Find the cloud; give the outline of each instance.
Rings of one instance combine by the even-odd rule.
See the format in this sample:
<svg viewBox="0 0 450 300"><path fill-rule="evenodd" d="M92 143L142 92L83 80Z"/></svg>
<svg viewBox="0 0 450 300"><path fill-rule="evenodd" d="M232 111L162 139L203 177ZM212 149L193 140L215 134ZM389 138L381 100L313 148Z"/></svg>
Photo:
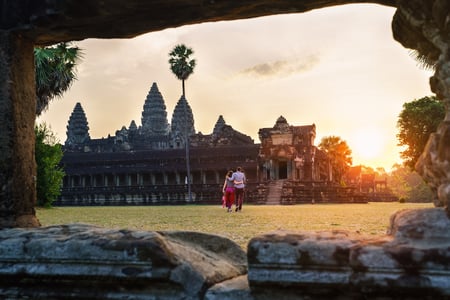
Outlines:
<svg viewBox="0 0 450 300"><path fill-rule="evenodd" d="M262 77L284 76L288 76L292 74L305 72L310 70L314 67L319 63L319 57L316 55L311 55L303 59L287 60L279 60L255 65L251 67L238 72L238 75L242 75Z"/></svg>

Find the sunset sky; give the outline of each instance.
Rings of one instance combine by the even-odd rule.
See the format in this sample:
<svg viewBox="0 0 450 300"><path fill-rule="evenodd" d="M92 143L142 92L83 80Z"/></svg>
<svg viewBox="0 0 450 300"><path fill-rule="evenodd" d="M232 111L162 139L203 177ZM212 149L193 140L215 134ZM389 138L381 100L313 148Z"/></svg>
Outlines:
<svg viewBox="0 0 450 300"><path fill-rule="evenodd" d="M65 143L67 122L76 103L81 102L88 119L91 139L105 137L124 126L128 127L132 119L141 126L141 115L145 99L153 82L157 83L165 101L170 123L173 110L181 94L181 82L169 71L168 54L178 43L193 48L197 66L186 84L186 97L193 110L196 130L206 134L211 133L220 114L235 129L250 136L259 144L258 128L272 127L279 116L284 116L291 125L307 125L315 123L317 132L316 146L324 136L336 135L346 141L352 150L354 165L360 164L390 169L394 163L401 162L397 145L397 119L404 103L432 94L428 82L432 72L421 69L406 49L392 38L391 22L395 9L376 5L358 4L323 9L301 14L281 15L245 20L199 24L150 33L127 40L86 40L76 43L85 53L77 68L78 79L62 99L56 99L38 121L49 124L61 143Z"/></svg>

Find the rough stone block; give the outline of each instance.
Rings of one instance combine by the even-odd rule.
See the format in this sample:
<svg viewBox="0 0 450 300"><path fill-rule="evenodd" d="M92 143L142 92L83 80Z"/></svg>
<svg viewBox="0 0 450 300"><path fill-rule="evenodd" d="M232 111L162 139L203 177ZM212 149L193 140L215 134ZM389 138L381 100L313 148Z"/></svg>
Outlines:
<svg viewBox="0 0 450 300"><path fill-rule="evenodd" d="M422 210L407 210L398 212L391 218L390 235L379 237L369 237L342 231L320 232L305 232L277 231L257 236L250 241L248 248L249 284L253 293L262 299L284 295L288 297L310 297L314 299L322 297L333 299L337 297L389 297L384 299L395 299L406 297L413 299L445 299L450 297L450 226L450 220L446 217L444 209L435 208Z"/></svg>
<svg viewBox="0 0 450 300"><path fill-rule="evenodd" d="M108 229L82 224L72 224L32 229L5 229L0 231L0 294L10 299L36 298L47 299L201 299L208 288L219 282L246 274L246 254L237 244L223 237L194 232L169 231L161 232L152 232Z"/></svg>

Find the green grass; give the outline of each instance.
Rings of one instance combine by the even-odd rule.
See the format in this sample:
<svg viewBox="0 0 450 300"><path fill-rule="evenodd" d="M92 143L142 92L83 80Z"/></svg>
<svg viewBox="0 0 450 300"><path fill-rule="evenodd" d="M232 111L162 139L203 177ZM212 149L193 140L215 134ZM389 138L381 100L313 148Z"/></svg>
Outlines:
<svg viewBox="0 0 450 300"><path fill-rule="evenodd" d="M220 206L187 205L183 206L156 206L102 207L60 207L48 209L38 209L37 214L42 226L73 223L87 223L110 228L154 231L167 230L178 230L197 231L222 235L233 240L245 249L250 239L256 235L278 229L302 231L328 230L341 229L368 235L381 235L385 234L389 224L389 218L396 211L409 208L423 208L432 207L431 203L426 204L398 203L371 203L367 204L326 204L283 206L264 206L244 205L242 213L228 213Z"/></svg>

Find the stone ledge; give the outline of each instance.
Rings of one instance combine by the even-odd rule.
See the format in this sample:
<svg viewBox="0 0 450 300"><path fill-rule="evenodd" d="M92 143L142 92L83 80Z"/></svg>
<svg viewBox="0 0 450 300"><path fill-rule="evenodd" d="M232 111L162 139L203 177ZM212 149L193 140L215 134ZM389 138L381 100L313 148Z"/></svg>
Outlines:
<svg viewBox="0 0 450 300"><path fill-rule="evenodd" d="M390 234L382 237L369 237L343 231L296 232L288 231L275 231L255 237L249 242L247 254L235 243L223 237L195 232L172 231L152 232L107 229L83 224L73 224L31 229L0 229L0 294L7 299L206 299L258 300L267 299L381 299L385 300L412 299L450 299L450 220L446 217L444 209L431 209L399 211L391 219Z"/></svg>
<svg viewBox="0 0 450 300"><path fill-rule="evenodd" d="M242 275L246 273L246 254L238 245L223 237L194 232L179 232L175 231L151 232L107 229L83 224L71 224L32 229L10 229L0 230L0 294L7 295L11 299L20 299L24 297L54 299L68 298L73 299L114 299L127 296L131 299L148 299L148 295L158 295L157 299L200 299L209 287L219 282Z"/></svg>
<svg viewBox="0 0 450 300"><path fill-rule="evenodd" d="M290 290L295 295L330 295L357 295L367 297L379 295L389 295L394 298L406 296L421 299L426 296L434 295L438 300L442 297L450 297L450 228L450 222L443 209L402 210L391 217L390 236L375 238L362 236L343 231L321 232L301 232L277 231L256 237L251 240L248 247L248 261L249 265L248 278L251 290L261 295L267 294L268 290L281 289Z"/></svg>

